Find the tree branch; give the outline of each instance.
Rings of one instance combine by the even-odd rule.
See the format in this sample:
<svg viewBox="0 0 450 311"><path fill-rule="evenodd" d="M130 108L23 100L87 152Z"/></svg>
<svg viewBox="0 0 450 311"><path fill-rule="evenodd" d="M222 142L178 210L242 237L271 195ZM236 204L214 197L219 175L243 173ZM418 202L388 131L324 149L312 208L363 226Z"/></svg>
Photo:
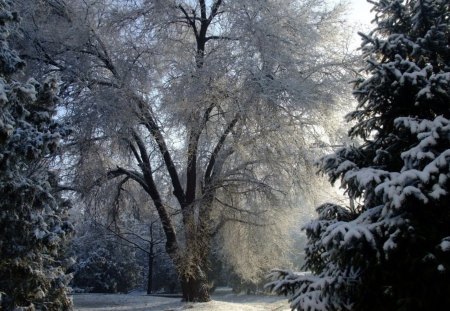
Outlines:
<svg viewBox="0 0 450 311"><path fill-rule="evenodd" d="M189 204L193 203L195 199L196 190L197 182L197 161L198 147L200 136L202 132L205 127L208 120L211 112L215 106L215 104L211 104L205 112L200 123L197 128L193 129L190 135L187 153L188 159L186 175L186 203Z"/></svg>
<svg viewBox="0 0 450 311"><path fill-rule="evenodd" d="M191 18L187 12L181 4L177 6L182 12L186 19L188 24L189 25L191 26L194 32L195 37L198 38L198 32L197 27L195 22L196 20L195 16Z"/></svg>
<svg viewBox="0 0 450 311"><path fill-rule="evenodd" d="M208 42L210 40L224 40L237 41L240 39L234 38L233 38L225 36L208 36L205 38L205 42Z"/></svg>
<svg viewBox="0 0 450 311"><path fill-rule="evenodd" d="M221 200L217 198L215 198L215 201L227 208L229 208L240 213L243 213L251 215L258 216L267 212L268 211L264 210L260 212L255 212L247 210L241 209L230 204L226 203Z"/></svg>
<svg viewBox="0 0 450 311"><path fill-rule="evenodd" d="M213 3L210 15L208 18L208 25L210 24L213 18L217 15L219 7L221 6L222 2L222 0L217 0Z"/></svg>
<svg viewBox="0 0 450 311"><path fill-rule="evenodd" d="M159 127L156 123L153 117L146 107L146 103L140 98L134 94L131 94L132 98L137 101L138 107L140 111L137 113L139 118L142 120L143 124L147 129L157 144L161 155L163 159L167 170L171 179L172 185L174 189L173 194L177 199L181 206L184 206L186 201L185 194L180 181L176 168L161 131Z"/></svg>
<svg viewBox="0 0 450 311"><path fill-rule="evenodd" d="M216 160L218 156L221 151L226 139L230 132L231 132L238 121L240 117L238 113L233 120L230 123L220 138L212 153L204 175L204 182L206 186L210 183L212 176L213 170Z"/></svg>
<svg viewBox="0 0 450 311"><path fill-rule="evenodd" d="M146 179L150 176L151 178L152 173L150 160L144 143L140 136L133 129L132 134L132 135L138 147L139 151L139 157L141 160L140 166ZM137 149L136 152L137 154Z"/></svg>
<svg viewBox="0 0 450 311"><path fill-rule="evenodd" d="M116 170L112 170L107 173L107 178L109 179L113 179L117 177L125 175L126 176L139 183L144 189L148 193L149 189L146 183L143 175L136 171L133 171L125 169L121 167L117 166Z"/></svg>
<svg viewBox="0 0 450 311"><path fill-rule="evenodd" d="M139 166L142 166L143 164L142 160L136 148L130 140L128 143L128 144L134 156L137 161Z"/></svg>
<svg viewBox="0 0 450 311"><path fill-rule="evenodd" d="M206 5L205 0L199 0L201 14L201 18L202 22L207 20L206 13Z"/></svg>
<svg viewBox="0 0 450 311"><path fill-rule="evenodd" d="M112 229L111 229L109 225L108 226L101 223L95 220L91 220L93 221L95 225L98 225L102 227L112 234L116 237L130 244L147 254L149 254L149 251L145 249L141 246L133 241L123 236Z"/></svg>

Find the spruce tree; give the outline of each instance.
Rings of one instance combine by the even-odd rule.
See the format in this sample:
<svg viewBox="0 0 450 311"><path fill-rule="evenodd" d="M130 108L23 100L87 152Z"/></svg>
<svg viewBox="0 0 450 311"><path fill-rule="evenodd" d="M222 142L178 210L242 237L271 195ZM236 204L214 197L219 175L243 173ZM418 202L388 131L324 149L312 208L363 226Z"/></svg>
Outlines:
<svg viewBox="0 0 450 311"><path fill-rule="evenodd" d="M450 184L450 5L448 0L372 0L376 27L369 35L362 35L362 50L366 62L365 77L356 81L354 93L358 101L357 109L347 116L347 120L355 123L348 133L355 141L355 145L343 148L319 160L320 170L328 175L332 183L338 180L356 205L351 208L330 204L318 207L319 218L304 226L309 240L306 250L307 260L305 268L312 273L298 274L278 270L273 274L277 280L269 284L276 290L284 293L293 292L292 306L299 310L409 310L442 310L450 307Z"/></svg>
<svg viewBox="0 0 450 311"><path fill-rule="evenodd" d="M55 191L57 176L49 171L49 159L55 152L62 137L68 134L68 130L53 119L56 102L56 81L50 80L41 84L32 79L27 82L20 82L20 70L25 64L8 43L9 36L16 30L19 19L17 14L11 11L11 1L0 0L0 310L71 310L71 302L66 293L69 278L64 273L62 252L65 242L71 231L71 227L66 218L68 206Z"/></svg>

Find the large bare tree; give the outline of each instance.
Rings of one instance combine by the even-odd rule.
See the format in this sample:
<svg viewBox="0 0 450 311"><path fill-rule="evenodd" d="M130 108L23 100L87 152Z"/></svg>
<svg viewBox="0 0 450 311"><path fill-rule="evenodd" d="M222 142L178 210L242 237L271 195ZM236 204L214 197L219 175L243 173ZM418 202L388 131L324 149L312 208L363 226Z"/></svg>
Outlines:
<svg viewBox="0 0 450 311"><path fill-rule="evenodd" d="M48 64L42 68L44 74L59 73L63 81L63 94L69 103L62 112L75 126L74 143L78 150L67 161L76 159L76 184L87 193L110 192L112 186L121 188L124 184L134 182L141 186L149 196L149 208L156 209L166 237L166 250L177 268L182 285L184 298L188 301L209 301L207 270L212 238L227 222L238 222L258 226L270 223L270 219L264 211L284 204L283 200L298 184L300 174L307 170L308 146L314 142L319 128L326 122L329 112L340 107L336 97L342 94L349 62L341 36L341 7L327 8L325 1L309 0L261 0L242 1L220 0L189 0L83 1L43 0L24 7L24 11L33 16L32 22L24 26L24 50L28 50L28 60Z"/></svg>

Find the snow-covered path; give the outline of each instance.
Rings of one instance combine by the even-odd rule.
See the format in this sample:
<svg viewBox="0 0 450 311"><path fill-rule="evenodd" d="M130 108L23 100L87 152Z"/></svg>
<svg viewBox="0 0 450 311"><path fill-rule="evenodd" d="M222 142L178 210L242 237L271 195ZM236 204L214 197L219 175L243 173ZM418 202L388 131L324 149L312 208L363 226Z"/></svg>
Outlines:
<svg viewBox="0 0 450 311"><path fill-rule="evenodd" d="M205 303L186 304L181 302L179 298L173 298L148 296L143 293L128 294L130 295L112 294L77 294L73 296L75 306L74 311L176 311L181 310L204 311L286 311L290 310L286 297L251 295L237 295L229 293L227 294L221 293L212 296L212 301Z"/></svg>

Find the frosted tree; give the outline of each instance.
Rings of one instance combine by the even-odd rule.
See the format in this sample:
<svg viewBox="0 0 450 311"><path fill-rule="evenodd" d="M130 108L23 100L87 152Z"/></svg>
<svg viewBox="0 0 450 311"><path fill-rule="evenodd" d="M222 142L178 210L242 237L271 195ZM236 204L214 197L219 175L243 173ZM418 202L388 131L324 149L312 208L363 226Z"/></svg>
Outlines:
<svg viewBox="0 0 450 311"><path fill-rule="evenodd" d="M113 189L128 183L138 184L147 194L148 207L156 210L166 237L166 250L177 269L186 300L205 301L209 299L207 274L212 238L230 222L248 225L274 222L255 222L255 215L264 215L264 210L284 206L298 184L307 189L308 164L311 156L307 146L315 142L317 128L326 123L328 114L339 105L335 95L341 95L351 59L347 57L340 35L342 7L327 8L324 1L308 0L216 1L70 1L44 0L33 6L24 0L24 10L34 15L25 32L30 39L23 42L24 49L34 52L26 55L31 61L37 59L50 65L43 70L59 71L65 83L63 90L67 100L67 117L74 122L77 149L72 158L77 160L75 181L88 198L95 196L106 206ZM55 34L51 29L68 29ZM49 9L41 9L46 2Z"/></svg>
<svg viewBox="0 0 450 311"><path fill-rule="evenodd" d="M57 88L56 81L49 80L42 85L32 79L25 83L15 79L15 74L24 66L24 62L19 58L16 52L9 47L8 39L18 23L18 14L11 11L11 2L1 0L0 5L0 198L0 310L71 310L71 302L67 295L67 285L69 278L64 272L65 261L62 251L66 240L71 231L71 227L66 220L67 204L56 193L57 176L48 170L48 164L51 155L55 153L61 138L67 134L67 130L52 119L55 109Z"/></svg>
<svg viewBox="0 0 450 311"><path fill-rule="evenodd" d="M72 288L76 291L99 293L127 293L143 284L143 267L137 259L139 245L133 246L134 241L126 242L131 239L127 236L122 239L117 235L112 233L106 228L97 222L86 221L76 226L76 233L71 246L71 251L76 259L76 263L72 268L73 273Z"/></svg>
<svg viewBox="0 0 450 311"><path fill-rule="evenodd" d="M147 194L137 185L129 183L113 189L117 193L105 195L105 201L96 208L75 207L79 214L71 213L72 217L77 220L76 232L71 245L71 253L77 258L74 270L73 286L85 291L110 292L118 291L127 292L144 284L142 274L147 274L146 285L148 294L152 293L156 286L161 286L159 280L161 275L172 267L166 264L169 260L164 251L165 238L157 216L154 210L148 208L148 201ZM162 279L167 285L171 280L168 273ZM92 273L95 269L99 273Z"/></svg>
<svg viewBox="0 0 450 311"><path fill-rule="evenodd" d="M232 271L234 276L232 286L235 291L239 291L240 283L242 283L241 290L258 288L262 291L267 272L276 265L285 266L290 265L289 248L293 246L293 241L289 233L293 231L294 225L294 221L300 218L296 210L289 209L283 210L277 209L269 210L264 211L263 215L246 215L241 218L251 225L244 226L239 222L228 222L222 229L217 237L219 241L216 245L215 253L225 267Z"/></svg>
<svg viewBox="0 0 450 311"><path fill-rule="evenodd" d="M269 285L281 292L292 292L292 308L302 310L436 310L450 305L450 212L449 208L450 146L449 126L450 108L450 5L447 0L384 0L372 1L377 27L368 35L362 35L362 50L367 63L365 70L368 77L356 81L354 93L359 103L355 111L348 115L347 120L356 122L349 132L351 137L358 138L353 146L344 148L319 160L319 168L334 182L339 179L355 205L351 208L328 204L318 207L319 218L304 227L309 238L306 267L312 273L296 274L285 271L274 272L275 281Z"/></svg>

